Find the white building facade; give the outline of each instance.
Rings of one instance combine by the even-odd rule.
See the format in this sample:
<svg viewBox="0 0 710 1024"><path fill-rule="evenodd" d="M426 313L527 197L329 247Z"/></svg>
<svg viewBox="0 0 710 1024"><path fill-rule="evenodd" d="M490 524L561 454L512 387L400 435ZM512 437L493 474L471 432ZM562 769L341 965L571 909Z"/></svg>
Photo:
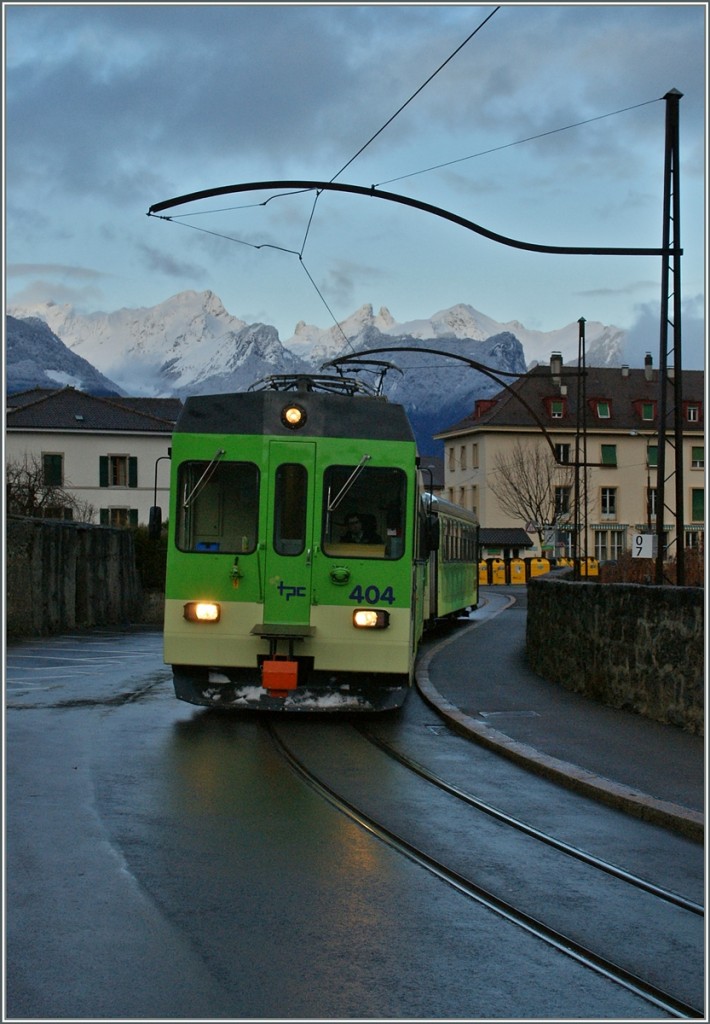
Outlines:
<svg viewBox="0 0 710 1024"><path fill-rule="evenodd" d="M578 555L611 561L631 549L633 537L639 533L655 533L657 526L657 476L659 419L657 374L648 355L644 369L587 367L583 392L579 390L576 368L563 369L559 356L554 356L549 367L537 367L513 385L492 398L478 401L472 415L437 435L445 444L445 496L477 513L482 529L525 529L535 544L525 555L559 557L571 554L576 543ZM672 560L678 542L689 549L704 544L704 374L698 370L683 373L683 420L682 469L684 510L682 535L677 537L673 475L676 455L667 435L663 520L665 549ZM493 488L500 479L501 461L510 460L512 451L533 453L539 447L558 456L554 492L555 513L548 522L540 524L512 516L503 507ZM575 472L574 463L584 461L588 468Z"/></svg>
<svg viewBox="0 0 710 1024"><path fill-rule="evenodd" d="M90 520L104 525L125 526L147 524L157 491L157 504L168 507L170 469L169 456L172 431L182 404L176 399L109 398L92 396L71 388L39 389L7 397L6 465L28 463L40 466L44 483L49 487L58 487L95 511ZM60 518L72 518L72 509L58 507L49 513Z"/></svg>

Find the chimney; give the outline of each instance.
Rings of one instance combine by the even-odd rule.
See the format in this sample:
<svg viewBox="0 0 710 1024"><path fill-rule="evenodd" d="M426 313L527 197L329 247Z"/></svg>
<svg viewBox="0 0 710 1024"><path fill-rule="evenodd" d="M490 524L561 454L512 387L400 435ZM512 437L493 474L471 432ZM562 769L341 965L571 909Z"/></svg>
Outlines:
<svg viewBox="0 0 710 1024"><path fill-rule="evenodd" d="M553 377L559 377L561 374L563 360L560 352L552 352L550 360L550 370Z"/></svg>
<svg viewBox="0 0 710 1024"><path fill-rule="evenodd" d="M623 364L621 368L621 371L622 377L626 378L629 377L630 368L628 364Z"/></svg>
<svg viewBox="0 0 710 1024"><path fill-rule="evenodd" d="M650 351L645 356L644 367L644 371L645 379L649 382L653 380L653 362L652 357Z"/></svg>

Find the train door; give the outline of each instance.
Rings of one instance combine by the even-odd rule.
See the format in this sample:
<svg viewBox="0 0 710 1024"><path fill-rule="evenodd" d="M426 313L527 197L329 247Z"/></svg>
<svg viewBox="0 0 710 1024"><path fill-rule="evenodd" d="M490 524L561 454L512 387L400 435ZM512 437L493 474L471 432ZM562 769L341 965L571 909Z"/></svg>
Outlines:
<svg viewBox="0 0 710 1024"><path fill-rule="evenodd" d="M312 562L314 527L314 488L315 442L271 441L269 447L269 472L264 591L264 624L290 626L307 626L310 622Z"/></svg>

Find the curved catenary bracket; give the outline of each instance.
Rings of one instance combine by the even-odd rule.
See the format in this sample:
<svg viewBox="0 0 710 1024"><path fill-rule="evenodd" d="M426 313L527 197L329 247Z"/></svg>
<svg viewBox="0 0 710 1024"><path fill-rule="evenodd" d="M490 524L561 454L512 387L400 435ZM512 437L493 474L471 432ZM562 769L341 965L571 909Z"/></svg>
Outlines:
<svg viewBox="0 0 710 1024"><path fill-rule="evenodd" d="M399 203L442 218L501 244L528 251L568 255L666 256L683 254L676 248L660 248L553 246L531 243L503 236L454 213L410 197L376 189L342 183L294 180L253 182L224 186L183 195L152 205L149 209L147 216L156 216L167 210L191 202L221 196L246 192L283 189L331 191L362 195Z"/></svg>
<svg viewBox="0 0 710 1024"><path fill-rule="evenodd" d="M552 439L541 419L523 396L501 377L512 377L518 379L526 375L505 371L494 371L489 367L475 360L457 353L452 353L432 348L415 346L394 346L379 348L367 349L353 355L337 357L323 364L321 370L331 366L338 368L341 363L357 361L357 357L362 356L367 362L369 356L391 352L407 352L432 354L447 357L464 363L475 370L488 377L508 392L524 406L541 431L551 451L555 462L559 464L559 459Z"/></svg>

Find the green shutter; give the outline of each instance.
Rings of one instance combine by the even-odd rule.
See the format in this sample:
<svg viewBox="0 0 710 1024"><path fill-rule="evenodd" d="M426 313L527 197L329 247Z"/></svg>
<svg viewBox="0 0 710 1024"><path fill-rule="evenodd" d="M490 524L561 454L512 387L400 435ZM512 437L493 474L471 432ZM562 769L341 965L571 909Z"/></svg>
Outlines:
<svg viewBox="0 0 710 1024"><path fill-rule="evenodd" d="M109 526L109 508L100 508L99 513L99 517L100 525Z"/></svg>
<svg viewBox="0 0 710 1024"><path fill-rule="evenodd" d="M137 457L129 457L128 462L128 486L135 489L138 485L138 480Z"/></svg>
<svg viewBox="0 0 710 1024"><path fill-rule="evenodd" d="M601 450L602 462L604 465L615 466L617 465L616 445L607 445L601 444Z"/></svg>
<svg viewBox="0 0 710 1024"><path fill-rule="evenodd" d="M100 487L108 487L109 483L109 461L108 456L100 456Z"/></svg>
<svg viewBox="0 0 710 1024"><path fill-rule="evenodd" d="M692 522L700 522L704 521L704 489L692 489Z"/></svg>
<svg viewBox="0 0 710 1024"><path fill-rule="evenodd" d="M138 527L138 509L129 509L129 527Z"/></svg>

